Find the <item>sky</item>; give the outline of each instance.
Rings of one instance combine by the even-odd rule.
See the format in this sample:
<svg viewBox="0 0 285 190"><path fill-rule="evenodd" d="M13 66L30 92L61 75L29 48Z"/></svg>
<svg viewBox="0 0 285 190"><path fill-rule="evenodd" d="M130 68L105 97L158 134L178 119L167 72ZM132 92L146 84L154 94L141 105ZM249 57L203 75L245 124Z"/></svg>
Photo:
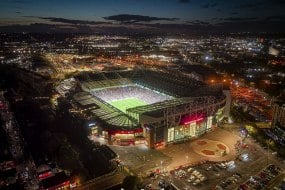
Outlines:
<svg viewBox="0 0 285 190"><path fill-rule="evenodd" d="M0 27L6 27L18 25L29 26L38 23L50 25L63 25L76 28L84 25L92 28L97 25L101 27L106 26L139 26L152 27L160 25L185 25L189 27L214 27L226 26L236 27L245 30L253 28L255 25L262 30L262 27L267 30L271 28L275 30L281 25L280 31L284 29L285 15L285 0L0 0Z"/></svg>

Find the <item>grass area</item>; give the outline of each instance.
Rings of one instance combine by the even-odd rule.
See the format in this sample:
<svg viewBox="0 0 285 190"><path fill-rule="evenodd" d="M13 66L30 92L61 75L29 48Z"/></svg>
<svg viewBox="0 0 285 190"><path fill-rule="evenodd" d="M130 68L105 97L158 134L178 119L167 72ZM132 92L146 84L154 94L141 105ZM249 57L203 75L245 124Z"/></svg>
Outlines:
<svg viewBox="0 0 285 190"><path fill-rule="evenodd" d="M116 100L109 102L110 104L123 112L126 113L126 109L135 107L140 106L146 105L147 103L142 100L138 99L139 98L131 97L133 98L129 98L118 100Z"/></svg>

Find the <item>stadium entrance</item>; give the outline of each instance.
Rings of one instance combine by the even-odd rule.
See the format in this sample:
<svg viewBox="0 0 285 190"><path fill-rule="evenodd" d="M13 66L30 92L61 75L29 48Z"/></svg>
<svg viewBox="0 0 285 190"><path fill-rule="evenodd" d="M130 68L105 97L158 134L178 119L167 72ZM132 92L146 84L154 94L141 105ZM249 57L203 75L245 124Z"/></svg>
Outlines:
<svg viewBox="0 0 285 190"><path fill-rule="evenodd" d="M200 128L205 128L206 123L201 120L196 120L185 124L173 127L168 129L168 133L167 142L168 143L179 141L191 138L197 136L200 130Z"/></svg>
<svg viewBox="0 0 285 190"><path fill-rule="evenodd" d="M158 148L158 145L164 145L173 143L178 142L185 141L194 137L197 137L203 134L207 131L210 131L212 128L213 122L212 124L213 117L211 116L206 117L205 115L195 115L197 114L189 116L182 117L181 121L179 122L177 126L171 127L164 126L157 123L149 124L144 124L143 129L144 127L144 135L150 147Z"/></svg>
<svg viewBox="0 0 285 190"><path fill-rule="evenodd" d="M141 129L137 129L133 130L109 130L108 133L109 144L125 146L140 144L144 144L145 142L144 138L143 137L143 130Z"/></svg>
<svg viewBox="0 0 285 190"><path fill-rule="evenodd" d="M168 134L167 143L169 143L186 139L190 138L194 136L195 136L196 130L196 124L194 123L192 123L188 125L182 125L174 127L168 129Z"/></svg>
<svg viewBox="0 0 285 190"><path fill-rule="evenodd" d="M191 119L186 119L182 119L181 125L173 127L168 129L168 132L167 143L169 143L183 140L198 136L204 133L212 128L212 116L205 118L202 116L191 116Z"/></svg>

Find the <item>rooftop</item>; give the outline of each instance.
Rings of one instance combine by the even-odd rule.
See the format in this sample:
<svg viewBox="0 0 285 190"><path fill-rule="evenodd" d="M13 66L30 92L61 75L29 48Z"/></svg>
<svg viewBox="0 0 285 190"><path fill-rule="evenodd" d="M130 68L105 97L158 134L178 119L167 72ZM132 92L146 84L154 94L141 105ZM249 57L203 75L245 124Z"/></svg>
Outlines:
<svg viewBox="0 0 285 190"><path fill-rule="evenodd" d="M57 173L53 176L45 179L41 181L43 188L46 189L54 187L66 182L69 181L69 177L64 173L66 172L60 172L58 173Z"/></svg>

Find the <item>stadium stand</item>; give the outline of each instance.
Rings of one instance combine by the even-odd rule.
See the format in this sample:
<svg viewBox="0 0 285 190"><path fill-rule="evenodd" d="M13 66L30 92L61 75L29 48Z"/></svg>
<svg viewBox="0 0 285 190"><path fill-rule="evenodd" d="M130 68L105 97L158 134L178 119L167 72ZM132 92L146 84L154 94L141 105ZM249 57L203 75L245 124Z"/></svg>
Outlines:
<svg viewBox="0 0 285 190"><path fill-rule="evenodd" d="M157 102L163 101L169 99L171 99L171 96L157 92L142 86L138 85L129 85L127 86L101 89L99 90L95 90L91 91L92 95L98 97L104 101L109 102L116 100L124 99L129 98L135 97L136 98L142 100L148 104L151 104Z"/></svg>

